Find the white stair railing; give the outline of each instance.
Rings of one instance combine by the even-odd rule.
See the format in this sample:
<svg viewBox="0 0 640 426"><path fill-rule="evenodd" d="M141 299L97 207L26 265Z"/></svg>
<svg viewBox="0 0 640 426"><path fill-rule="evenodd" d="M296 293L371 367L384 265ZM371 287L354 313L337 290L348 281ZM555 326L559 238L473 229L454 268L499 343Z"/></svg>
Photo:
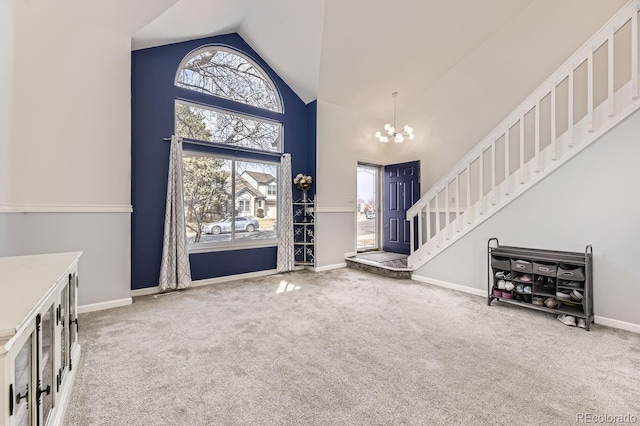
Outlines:
<svg viewBox="0 0 640 426"><path fill-rule="evenodd" d="M610 20L467 155L407 211L406 219L410 222L411 248L408 264L415 269L421 266L567 161L640 107L638 95L638 14L640 0L632 0ZM603 54L606 48L606 66L596 67L593 56ZM616 81L615 70L625 66L626 81ZM594 107L596 87L607 97ZM630 47L625 49L614 48L614 43ZM543 103L548 104L548 113L543 115ZM533 131L527 131L527 123L532 123ZM580 84L584 79L584 67L586 67L586 82ZM548 142L544 147L542 139Z"/></svg>

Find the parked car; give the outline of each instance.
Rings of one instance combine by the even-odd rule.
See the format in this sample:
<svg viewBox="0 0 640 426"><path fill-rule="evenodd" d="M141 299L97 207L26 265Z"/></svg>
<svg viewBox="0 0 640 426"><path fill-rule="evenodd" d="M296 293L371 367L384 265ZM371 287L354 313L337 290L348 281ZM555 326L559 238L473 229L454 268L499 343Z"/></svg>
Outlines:
<svg viewBox="0 0 640 426"><path fill-rule="evenodd" d="M223 220L213 223L203 225L202 228L203 233L210 234L214 234L227 233L231 232L232 218L230 217ZM254 217L238 216L235 219L235 228L236 232L243 232L241 231L251 232L259 228L259 223Z"/></svg>
<svg viewBox="0 0 640 426"><path fill-rule="evenodd" d="M366 212L365 215L367 219L371 219L375 218L375 211L372 211L370 210Z"/></svg>

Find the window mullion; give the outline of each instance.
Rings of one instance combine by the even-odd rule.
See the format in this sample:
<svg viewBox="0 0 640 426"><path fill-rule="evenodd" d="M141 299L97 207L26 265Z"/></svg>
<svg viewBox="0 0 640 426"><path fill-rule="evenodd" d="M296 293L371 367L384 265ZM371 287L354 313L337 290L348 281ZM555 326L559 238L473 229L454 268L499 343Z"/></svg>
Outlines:
<svg viewBox="0 0 640 426"><path fill-rule="evenodd" d="M235 223L236 211L235 213L236 207L236 161L231 159L231 166L232 183L231 187L232 197L231 207L232 211L231 232L231 241L235 241L235 236L236 230Z"/></svg>

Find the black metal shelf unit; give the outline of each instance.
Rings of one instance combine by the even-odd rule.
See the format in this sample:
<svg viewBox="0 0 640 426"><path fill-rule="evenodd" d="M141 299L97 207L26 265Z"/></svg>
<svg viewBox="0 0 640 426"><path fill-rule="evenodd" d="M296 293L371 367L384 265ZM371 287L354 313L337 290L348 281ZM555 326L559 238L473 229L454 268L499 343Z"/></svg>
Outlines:
<svg viewBox="0 0 640 426"><path fill-rule="evenodd" d="M315 267L315 208L313 200L298 200L293 203L294 249L295 266L306 266Z"/></svg>
<svg viewBox="0 0 640 426"><path fill-rule="evenodd" d="M508 246L501 246L497 238L490 238L488 242L488 297L488 306L494 300L549 313L570 315L577 319L585 319L585 330L589 330L594 320L593 307L593 251L591 245L587 245L584 252L571 252ZM575 290L574 295L582 298L578 300L565 296L571 294ZM511 282L513 286L505 285L506 282Z"/></svg>

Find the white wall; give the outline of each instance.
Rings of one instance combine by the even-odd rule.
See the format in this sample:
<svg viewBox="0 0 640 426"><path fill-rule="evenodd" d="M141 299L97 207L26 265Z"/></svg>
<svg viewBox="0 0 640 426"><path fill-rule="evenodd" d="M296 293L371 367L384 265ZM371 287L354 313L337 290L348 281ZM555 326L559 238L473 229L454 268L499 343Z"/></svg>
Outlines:
<svg viewBox="0 0 640 426"><path fill-rule="evenodd" d="M637 136L640 132L640 112L637 111L595 143L468 234L418 270L416 275L486 291L487 258L486 249L488 238L497 237L503 245L572 251L583 251L587 243L594 246L594 308L596 316L634 324L640 327L640 310L637 305L640 298L640 223L637 218L640 207L640 192L634 186L620 185L617 179L623 175L626 182L640 182L640 169L637 164L640 152Z"/></svg>
<svg viewBox="0 0 640 426"><path fill-rule="evenodd" d="M15 27L15 58L13 64L13 114L11 132L13 165L11 174L12 202L20 204L130 205L130 38L104 30L76 12L65 9L57 3L44 0L17 1Z"/></svg>
<svg viewBox="0 0 640 426"><path fill-rule="evenodd" d="M357 192L357 161L363 161L374 164L387 164L384 155L384 148L373 136L379 125L378 121L345 108L320 100L318 102L316 199L318 208L316 252L316 267L322 267L344 263L344 254L356 252L356 221L355 217Z"/></svg>
<svg viewBox="0 0 640 426"><path fill-rule="evenodd" d="M0 3L0 58L4 58L0 63L0 205L9 203L10 151L11 107L12 71L12 59L14 52L14 36L13 19L14 15L13 6L13 0L6 0Z"/></svg>
<svg viewBox="0 0 640 426"><path fill-rule="evenodd" d="M398 113L398 125L408 123L415 128L417 139L400 145L390 144L389 149L396 162L422 159L422 193L426 192L447 172L538 86L545 80L612 16L626 4L625 0L602 1L598 0L536 0L498 32L484 42L470 55L453 67L416 102Z"/></svg>
<svg viewBox="0 0 640 426"><path fill-rule="evenodd" d="M12 243L10 247L0 247L0 256L10 256L75 251L83 251L79 266L79 273L81 277L81 285L79 289L79 305L86 305L130 298L130 214L96 213L15 213L1 215L4 219L6 226L4 234ZM3 235L3 229L0 225L0 239Z"/></svg>
<svg viewBox="0 0 640 426"><path fill-rule="evenodd" d="M0 199L0 255L16 255L75 250L85 252L79 266L84 280L79 295L80 305L129 298L130 289L130 38L107 30L62 4L45 0L17 1L7 28L13 27L13 44L6 45L4 37L0 43L0 54L9 59L0 66L0 77L10 74L9 83L11 93L0 100L1 121L8 103L11 116L6 127L0 122L0 155L9 150L10 166L9 174L0 172L0 182L8 195L5 200ZM2 2L0 16L9 7ZM4 93L6 79L0 78L0 83Z"/></svg>

